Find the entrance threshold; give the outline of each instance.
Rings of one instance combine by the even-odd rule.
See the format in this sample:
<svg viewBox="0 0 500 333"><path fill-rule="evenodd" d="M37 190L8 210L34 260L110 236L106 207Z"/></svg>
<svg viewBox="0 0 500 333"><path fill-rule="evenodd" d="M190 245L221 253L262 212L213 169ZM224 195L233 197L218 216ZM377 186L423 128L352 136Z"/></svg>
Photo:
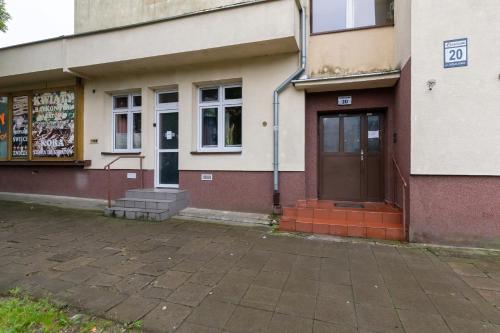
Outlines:
<svg viewBox="0 0 500 333"><path fill-rule="evenodd" d="M353 203L329 201L330 200L299 200L294 207L284 208L284 212L280 222L280 231L293 231L306 233L327 234L335 236L390 240L401 241L406 239L403 231L402 216L401 210L385 203L375 203L369 202L363 203ZM359 206L353 207L356 204Z"/></svg>

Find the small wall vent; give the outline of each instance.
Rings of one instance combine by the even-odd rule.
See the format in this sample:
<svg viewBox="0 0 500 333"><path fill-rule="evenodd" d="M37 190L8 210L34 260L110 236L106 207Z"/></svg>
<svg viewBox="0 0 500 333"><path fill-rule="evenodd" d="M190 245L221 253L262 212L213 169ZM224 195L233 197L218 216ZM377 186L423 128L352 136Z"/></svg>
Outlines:
<svg viewBox="0 0 500 333"><path fill-rule="evenodd" d="M201 174L201 180L204 181L212 181L213 179L213 175L211 174Z"/></svg>

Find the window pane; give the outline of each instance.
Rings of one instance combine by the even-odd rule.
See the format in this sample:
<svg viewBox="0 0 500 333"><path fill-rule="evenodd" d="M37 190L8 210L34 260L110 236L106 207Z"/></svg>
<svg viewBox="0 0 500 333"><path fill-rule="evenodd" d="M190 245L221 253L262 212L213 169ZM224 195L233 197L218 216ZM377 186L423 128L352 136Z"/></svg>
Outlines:
<svg viewBox="0 0 500 333"><path fill-rule="evenodd" d="M178 112L163 112L159 114L159 139L160 149L178 149Z"/></svg>
<svg viewBox="0 0 500 333"><path fill-rule="evenodd" d="M378 116L368 116L368 151L371 152L379 152L381 147L380 142L380 117Z"/></svg>
<svg viewBox="0 0 500 333"><path fill-rule="evenodd" d="M114 99L114 106L113 104L114 109L128 108L128 96L115 96Z"/></svg>
<svg viewBox="0 0 500 333"><path fill-rule="evenodd" d="M375 3L375 15L376 25L393 24L394 22L394 1L386 0L376 0Z"/></svg>
<svg viewBox="0 0 500 333"><path fill-rule="evenodd" d="M224 95L226 100L237 99L241 99L242 97L242 87L228 87L230 88L225 88L225 95Z"/></svg>
<svg viewBox="0 0 500 333"><path fill-rule="evenodd" d="M142 106L142 96L138 95L134 96L133 97L133 105L134 107L138 107Z"/></svg>
<svg viewBox="0 0 500 333"><path fill-rule="evenodd" d="M360 152L360 142L361 144L360 135L360 119L359 115L354 117L344 117L344 152Z"/></svg>
<svg viewBox="0 0 500 333"><path fill-rule="evenodd" d="M167 93L162 93L158 94L158 102L159 104L172 103L177 103L178 101L178 92L165 92Z"/></svg>
<svg viewBox="0 0 500 333"><path fill-rule="evenodd" d="M133 113L133 149L140 149L141 147L141 113Z"/></svg>
<svg viewBox="0 0 500 333"><path fill-rule="evenodd" d="M207 89L202 89L201 92L201 101L204 102L215 102L219 100L219 89L217 88L209 88Z"/></svg>
<svg viewBox="0 0 500 333"><path fill-rule="evenodd" d="M313 5L312 7L313 11L312 15L313 25L313 31L314 33L346 29L346 14L347 0L313 0Z"/></svg>
<svg viewBox="0 0 500 333"><path fill-rule="evenodd" d="M236 107L225 107L225 146L241 146L242 142L242 109L241 105Z"/></svg>
<svg viewBox="0 0 500 333"><path fill-rule="evenodd" d="M391 5L391 1L385 0L354 0L354 27L360 27L389 24L393 23L394 19L393 5Z"/></svg>
<svg viewBox="0 0 500 333"><path fill-rule="evenodd" d="M127 149L127 138L128 124L127 120L128 116L127 114L116 114L115 117L115 149Z"/></svg>
<svg viewBox="0 0 500 333"><path fill-rule="evenodd" d="M202 146L218 146L218 108L206 108L202 110Z"/></svg>
<svg viewBox="0 0 500 333"><path fill-rule="evenodd" d="M333 118L323 118L323 151L328 153L339 152L339 117Z"/></svg>
<svg viewBox="0 0 500 333"><path fill-rule="evenodd" d="M372 26L376 24L375 15L375 0L354 0L354 27L359 27Z"/></svg>

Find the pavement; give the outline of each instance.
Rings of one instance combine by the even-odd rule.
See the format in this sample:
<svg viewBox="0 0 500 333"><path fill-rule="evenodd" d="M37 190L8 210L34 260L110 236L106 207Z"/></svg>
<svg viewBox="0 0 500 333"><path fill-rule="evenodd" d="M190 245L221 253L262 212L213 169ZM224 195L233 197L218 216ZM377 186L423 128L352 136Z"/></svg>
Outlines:
<svg viewBox="0 0 500 333"><path fill-rule="evenodd" d="M318 240L274 234L266 227L248 227L173 220L157 224L107 218L96 212L0 201L0 292L5 293L16 286L36 297L47 297L89 313L123 322L142 320L144 332L375 332L500 332L500 257L497 252L447 249L346 241Z"/></svg>

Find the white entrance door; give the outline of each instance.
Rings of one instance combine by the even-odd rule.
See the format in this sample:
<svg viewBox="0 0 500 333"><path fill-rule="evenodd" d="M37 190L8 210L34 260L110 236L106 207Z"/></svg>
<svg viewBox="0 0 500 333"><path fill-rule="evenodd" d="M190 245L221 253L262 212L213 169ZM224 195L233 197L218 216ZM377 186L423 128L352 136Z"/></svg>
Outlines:
<svg viewBox="0 0 500 333"><path fill-rule="evenodd" d="M178 91L157 91L155 95L156 101L156 156L155 183L156 187L179 188L178 147L178 95Z"/></svg>

